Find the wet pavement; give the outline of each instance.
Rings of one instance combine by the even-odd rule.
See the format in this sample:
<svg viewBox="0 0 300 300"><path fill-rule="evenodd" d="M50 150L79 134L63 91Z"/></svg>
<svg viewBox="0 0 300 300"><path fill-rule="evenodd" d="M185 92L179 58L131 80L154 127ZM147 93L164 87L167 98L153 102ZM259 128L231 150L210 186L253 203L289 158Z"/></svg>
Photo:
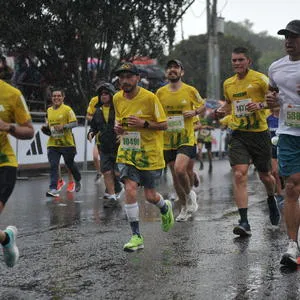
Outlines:
<svg viewBox="0 0 300 300"><path fill-rule="evenodd" d="M200 173L201 186L197 192L199 209L192 220L186 223L178 223L167 233L161 231L158 209L151 204L145 203L142 190L139 191L140 199L141 231L145 239L145 249L135 253L127 253L122 250L123 245L130 238L130 229L125 217L122 201L117 208L103 208L103 178L100 184L95 185L94 180L95 173L88 172L83 175L82 190L78 193L67 193L64 188L59 198L54 199L44 196L48 186L48 176L43 176L17 181L16 187L0 219L0 228L4 229L8 225L16 225L19 231L18 244L21 253L19 263L10 270L2 262L0 266L1 285L0 299L181 299L300 299L300 273L280 267L280 254L286 250L287 239L283 222L278 230L270 227L265 191L252 167L249 172L249 220L252 231L252 238L236 238L231 231L239 219L232 197L231 171L227 160L214 160L212 174L207 173L208 164ZM173 191L169 173L161 178L158 190L165 195ZM179 213L175 204L175 216Z"/></svg>

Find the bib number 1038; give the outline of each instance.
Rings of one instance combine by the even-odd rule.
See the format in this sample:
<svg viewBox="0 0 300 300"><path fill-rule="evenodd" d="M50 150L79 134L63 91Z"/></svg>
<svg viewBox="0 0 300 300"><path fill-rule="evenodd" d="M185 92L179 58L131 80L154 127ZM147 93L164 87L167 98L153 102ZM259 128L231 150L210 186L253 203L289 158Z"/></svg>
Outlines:
<svg viewBox="0 0 300 300"><path fill-rule="evenodd" d="M127 132L126 134L122 135L121 143L121 147L126 150L140 150L141 148L141 141L140 132Z"/></svg>

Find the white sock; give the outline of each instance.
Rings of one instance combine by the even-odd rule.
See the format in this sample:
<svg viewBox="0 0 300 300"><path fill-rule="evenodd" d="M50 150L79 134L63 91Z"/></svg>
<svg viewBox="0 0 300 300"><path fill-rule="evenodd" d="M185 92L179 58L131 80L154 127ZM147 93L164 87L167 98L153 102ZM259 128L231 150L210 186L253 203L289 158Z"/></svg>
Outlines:
<svg viewBox="0 0 300 300"><path fill-rule="evenodd" d="M137 201L136 203L130 204L125 204L124 206L127 217L129 222L139 221L139 207Z"/></svg>

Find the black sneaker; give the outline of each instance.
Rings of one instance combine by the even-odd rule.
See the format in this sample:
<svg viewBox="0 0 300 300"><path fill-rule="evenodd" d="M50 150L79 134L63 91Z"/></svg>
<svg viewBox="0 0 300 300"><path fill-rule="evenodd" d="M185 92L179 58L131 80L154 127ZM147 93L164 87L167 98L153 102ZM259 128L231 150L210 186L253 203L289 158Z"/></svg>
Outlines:
<svg viewBox="0 0 300 300"><path fill-rule="evenodd" d="M280 212L278 208L277 201L275 197L276 196L268 196L267 203L268 201L269 210L269 214L270 220L272 225L277 226L279 225L280 219Z"/></svg>
<svg viewBox="0 0 300 300"><path fill-rule="evenodd" d="M79 192L81 188L81 184L80 181L75 181L75 191L78 192Z"/></svg>
<svg viewBox="0 0 300 300"><path fill-rule="evenodd" d="M242 237L252 236L251 235L251 229L249 223L245 222L240 222L239 220L239 225L235 226L233 230L233 233Z"/></svg>

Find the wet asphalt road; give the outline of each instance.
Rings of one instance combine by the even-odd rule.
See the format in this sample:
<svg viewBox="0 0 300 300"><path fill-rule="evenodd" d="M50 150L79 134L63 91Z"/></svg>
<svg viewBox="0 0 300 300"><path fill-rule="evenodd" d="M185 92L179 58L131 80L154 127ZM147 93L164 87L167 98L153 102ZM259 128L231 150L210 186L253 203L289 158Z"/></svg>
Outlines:
<svg viewBox="0 0 300 300"><path fill-rule="evenodd" d="M13 269L8 269L2 262L0 266L1 287L0 299L175 299L300 299L300 271L292 271L279 267L280 254L286 249L287 239L283 223L278 230L271 229L264 189L253 169L249 170L249 219L252 229L252 238L237 238L232 234L233 225L237 223L238 217L232 197L232 188L230 167L226 160L215 160L211 176L207 171L207 163L204 170L200 172L201 186L198 192L199 209L193 220L186 223L177 223L169 233L161 232L158 209L144 201L142 190L140 192L141 231L145 239L145 249L135 253L126 253L121 249L130 236L130 231L122 205L112 209L103 209L103 200L98 198L103 195L103 179L99 185L94 184L94 173L84 173L82 183L82 190L76 194L62 192L60 198L54 199L45 197L49 179L45 176L18 181L15 189L0 219L0 228L4 229L8 225L16 225L19 230L18 245L21 254L19 262ZM168 176L162 176L158 190L164 195L172 191L172 182ZM179 210L175 205L175 216Z"/></svg>

